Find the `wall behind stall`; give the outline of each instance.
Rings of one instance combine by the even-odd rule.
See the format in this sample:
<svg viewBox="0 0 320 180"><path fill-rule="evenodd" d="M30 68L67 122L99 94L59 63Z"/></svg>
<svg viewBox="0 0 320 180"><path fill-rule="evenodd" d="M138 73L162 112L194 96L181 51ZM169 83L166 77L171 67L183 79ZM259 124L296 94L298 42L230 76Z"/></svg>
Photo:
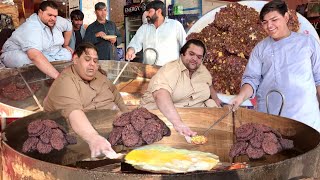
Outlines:
<svg viewBox="0 0 320 180"><path fill-rule="evenodd" d="M226 1L212 0L202 0L202 15L203 15L213 9L220 6L225 5L231 2ZM185 8L191 8L198 7L199 3L198 0L174 0L175 5L182 5L184 9ZM193 11L183 12L186 14L193 14L198 12L195 10L191 10ZM171 4L171 0L166 0L167 4Z"/></svg>
<svg viewBox="0 0 320 180"><path fill-rule="evenodd" d="M124 14L123 9L124 11L124 7L126 4L126 0L110 0L110 16L109 14L110 20L114 22L121 33L124 41L124 22Z"/></svg>

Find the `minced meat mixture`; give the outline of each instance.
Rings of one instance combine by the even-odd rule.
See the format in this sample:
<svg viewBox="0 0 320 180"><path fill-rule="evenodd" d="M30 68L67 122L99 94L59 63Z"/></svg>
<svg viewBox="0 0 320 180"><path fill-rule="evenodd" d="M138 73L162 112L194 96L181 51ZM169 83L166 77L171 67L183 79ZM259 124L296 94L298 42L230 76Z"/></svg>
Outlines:
<svg viewBox="0 0 320 180"><path fill-rule="evenodd" d="M226 6L228 7L223 8L217 13L216 13L214 21L204 28L198 33L191 33L186 39L198 39L203 41L207 48L207 54L203 62L213 77L213 83L217 92L228 94L238 94L240 90L241 80L246 65L251 52L257 43L264 39L267 35L260 24L259 18L259 14L255 9L236 3L231 3ZM294 10L289 11L290 18L288 24L290 30L297 32L299 29L299 25L298 18Z"/></svg>

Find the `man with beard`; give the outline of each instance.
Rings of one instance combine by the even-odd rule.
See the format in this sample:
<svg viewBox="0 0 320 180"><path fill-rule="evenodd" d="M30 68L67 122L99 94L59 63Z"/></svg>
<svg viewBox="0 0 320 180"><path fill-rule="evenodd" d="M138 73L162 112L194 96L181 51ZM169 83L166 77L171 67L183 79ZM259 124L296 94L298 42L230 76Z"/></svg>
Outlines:
<svg viewBox="0 0 320 180"><path fill-rule="evenodd" d="M175 60L179 58L179 51L181 47L182 47L186 40L186 34L184 29L182 25L179 21L167 18L165 13L166 9L164 3L160 1L153 1L148 3L146 7L147 14L148 24L143 24L138 30L135 35L130 42L127 49L126 56L126 60L133 60L136 56L135 54L143 49L152 48L156 50L158 54L158 58L156 62L143 62L149 64L154 64L162 66L168 62Z"/></svg>
<svg viewBox="0 0 320 180"><path fill-rule="evenodd" d="M33 14L18 28L14 31L11 37L7 40L3 46L1 58L6 67L12 68L16 67L20 67L24 65L33 63L36 66L45 74L55 79L60 74L49 62L60 60L71 60L72 55L71 53L72 49L68 46L71 35L72 27L71 23L67 20L58 16L58 7L53 1L44 1L40 4L38 13ZM61 35L64 31L65 38ZM64 45L64 48L61 46Z"/></svg>
<svg viewBox="0 0 320 180"><path fill-rule="evenodd" d="M176 131L182 135L187 136L193 136L197 134L184 124L176 110L175 107L212 107L221 106L221 102L217 96L217 94L212 85L212 78L209 72L202 63L202 61L206 53L205 45L199 40L191 39L180 49L180 59L168 63L159 69L159 71L151 79L146 92L141 99L140 104L147 109L159 109L172 124Z"/></svg>
<svg viewBox="0 0 320 180"><path fill-rule="evenodd" d="M106 4L102 2L99 2L95 4L95 12L97 19L96 21L89 25L86 31L83 41L88 42L90 42L96 46L98 50L98 54L99 60L119 60L119 58L117 54L117 50L116 46L120 45L122 42L122 37L114 22L107 20L106 19L107 15L107 11ZM106 35L114 35L117 37L111 37L105 38Z"/></svg>
<svg viewBox="0 0 320 180"><path fill-rule="evenodd" d="M89 43L81 43L76 49L73 55L73 64L65 69L57 79L53 83L44 101L44 107L45 111L49 111L62 110L62 114L69 122L72 128L83 140L87 142L91 151L91 156L96 157L102 154L110 158L116 157L116 153L112 149L110 143L94 129L84 112L84 111L96 109L108 109L119 110L123 112L128 111L119 92L109 79L98 71L99 65L97 50L93 44Z"/></svg>
<svg viewBox="0 0 320 180"><path fill-rule="evenodd" d="M69 46L73 49L75 49L82 41L86 31L84 27L83 28L83 24L84 14L79 10L74 10L70 13L71 23L72 21L73 31L72 36L70 40Z"/></svg>

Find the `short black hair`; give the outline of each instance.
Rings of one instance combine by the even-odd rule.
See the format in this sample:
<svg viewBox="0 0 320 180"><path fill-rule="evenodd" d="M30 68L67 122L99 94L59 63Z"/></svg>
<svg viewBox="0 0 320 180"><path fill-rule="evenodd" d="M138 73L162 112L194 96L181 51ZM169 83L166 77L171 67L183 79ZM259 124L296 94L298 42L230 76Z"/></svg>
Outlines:
<svg viewBox="0 0 320 180"><path fill-rule="evenodd" d="M47 7L51 7L50 8L58 10L58 6L55 2L51 1L43 1L39 6L39 10L45 11L47 8Z"/></svg>
<svg viewBox="0 0 320 180"><path fill-rule="evenodd" d="M73 10L70 14L71 21L72 20L83 20L84 19L84 15L82 11L77 9L78 10Z"/></svg>
<svg viewBox="0 0 320 180"><path fill-rule="evenodd" d="M203 58L206 54L206 47L204 43L200 40L196 39L191 39L187 41L180 50L180 55L183 54L181 55L185 55L185 53L192 43L193 44L195 45L203 48Z"/></svg>
<svg viewBox="0 0 320 180"><path fill-rule="evenodd" d="M82 42L84 43L79 44L76 49L75 48L74 55L76 54L79 58L81 56L84 51L85 53L87 49L94 49L97 53L98 51L96 47L96 46L91 43L87 42Z"/></svg>
<svg viewBox="0 0 320 180"><path fill-rule="evenodd" d="M273 0L264 5L260 12L259 18L261 22L262 21L263 21L264 16L270 12L275 11L276 11L282 15L283 16L288 12L288 8L286 3L284 1L280 0Z"/></svg>
<svg viewBox="0 0 320 180"><path fill-rule="evenodd" d="M154 9L156 10L161 9L162 11L161 15L162 13L162 17L163 15L165 18L166 14L166 9L165 5L162 1L158 0L153 0L155 1L149 2L146 6L146 11L149 11L150 9Z"/></svg>
<svg viewBox="0 0 320 180"><path fill-rule="evenodd" d="M95 4L95 10L99 10L105 8L106 8L106 4L103 2L99 2Z"/></svg>

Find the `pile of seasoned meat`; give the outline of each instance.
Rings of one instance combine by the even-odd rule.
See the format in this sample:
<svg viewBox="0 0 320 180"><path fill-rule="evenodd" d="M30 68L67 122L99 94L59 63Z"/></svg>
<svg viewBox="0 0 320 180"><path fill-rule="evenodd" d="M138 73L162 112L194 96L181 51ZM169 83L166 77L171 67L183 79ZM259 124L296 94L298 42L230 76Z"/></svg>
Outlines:
<svg viewBox="0 0 320 180"><path fill-rule="evenodd" d="M229 155L231 158L241 155L248 155L249 158L253 159L257 159L261 158L266 154L273 155L283 150L292 149L294 146L293 141L288 139L282 138L282 136L279 132L275 130L270 127L260 124L253 123L249 123L243 125L236 129L236 142L231 148Z"/></svg>
<svg viewBox="0 0 320 180"><path fill-rule="evenodd" d="M1 89L2 91L2 95L6 98L17 101L26 99L27 98L33 95L31 93L29 90L23 82L11 82L6 86ZM32 83L29 85L33 93L34 93L40 89L41 85L38 83Z"/></svg>
<svg viewBox="0 0 320 180"><path fill-rule="evenodd" d="M213 78L213 83L216 90L221 93L228 94L238 94L240 90L240 86L243 74L249 57L252 50L257 43L264 39L267 35L264 31L260 23L259 14L255 9L236 3L231 3L226 6L228 7L223 8L217 13L216 13L214 21L207 26L198 33L191 33L186 39L198 39L203 41L207 48L207 54L203 62L204 64L210 72ZM290 10L289 28L294 31L299 31L299 25L298 18L295 11Z"/></svg>
<svg viewBox="0 0 320 180"><path fill-rule="evenodd" d="M170 136L171 132L164 122L160 119L154 114L149 112L146 108L139 108L130 112L124 113L113 122L113 128L108 138L109 141L112 146L117 145L123 145L127 147L136 147L147 144L151 144L155 142L159 141L165 136Z"/></svg>
<svg viewBox="0 0 320 180"><path fill-rule="evenodd" d="M64 127L52 120L47 119L45 120L36 120L30 123L27 128L29 138L25 141L22 148L22 152L26 153L36 151L42 154L46 154L51 152L53 150L61 150L67 145L72 144L76 144L77 140L74 136L68 135Z"/></svg>

